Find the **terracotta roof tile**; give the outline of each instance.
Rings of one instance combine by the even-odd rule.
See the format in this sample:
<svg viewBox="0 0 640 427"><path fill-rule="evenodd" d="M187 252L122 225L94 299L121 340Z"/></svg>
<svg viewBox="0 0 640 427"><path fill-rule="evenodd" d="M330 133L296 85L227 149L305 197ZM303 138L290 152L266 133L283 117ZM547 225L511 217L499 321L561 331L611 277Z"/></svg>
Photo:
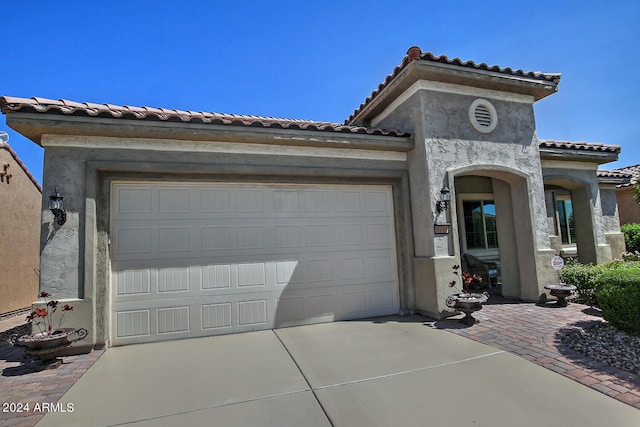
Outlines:
<svg viewBox="0 0 640 427"><path fill-rule="evenodd" d="M637 165L633 165L621 168L615 169L614 172L626 174L630 176L631 178L629 183L621 185L621 187L628 186L632 185L638 182L640 177L640 164L635 164Z"/></svg>
<svg viewBox="0 0 640 427"><path fill-rule="evenodd" d="M370 103L408 64L415 60L421 60L459 66L474 69L495 72L507 75L530 78L551 83L558 84L561 78L560 74L533 72L527 72L519 69L515 70L508 67L502 68L497 65L490 66L485 63L476 64L474 61L463 61L458 58L449 59L446 55L437 56L429 52L423 53L419 47L413 45L407 52L400 65L395 67L392 73L386 76L385 80L378 85L377 89L373 91L369 97L344 121L348 123L356 117L366 105Z"/></svg>
<svg viewBox="0 0 640 427"><path fill-rule="evenodd" d="M16 152L12 149L8 143L0 141L0 149L4 149L8 151L14 159L18 165L22 168L25 173L30 180L40 192L42 192L42 188L34 176L32 175L23 162L18 156Z"/></svg>
<svg viewBox="0 0 640 427"><path fill-rule="evenodd" d="M544 140L540 140L538 145L542 148L550 148L565 149L589 151L619 153L622 148L620 146L600 144L601 143L574 142L566 141Z"/></svg>
<svg viewBox="0 0 640 427"><path fill-rule="evenodd" d="M608 170L601 169L597 170L597 177L608 178L630 178L633 174L621 172L617 170Z"/></svg>
<svg viewBox="0 0 640 427"><path fill-rule="evenodd" d="M5 114L15 112L31 112L51 114L98 116L121 119L175 121L234 126L247 126L286 129L376 135L406 138L412 136L408 132L348 125L328 122L319 122L307 120L218 113L184 111L171 109L146 107L121 106L110 104L80 103L63 99L57 100L42 98L22 98L5 96L0 98L0 110Z"/></svg>
<svg viewBox="0 0 640 427"><path fill-rule="evenodd" d="M637 165L633 165L615 169L616 172L627 173L632 175L636 175L636 176L640 174L640 164L635 164Z"/></svg>

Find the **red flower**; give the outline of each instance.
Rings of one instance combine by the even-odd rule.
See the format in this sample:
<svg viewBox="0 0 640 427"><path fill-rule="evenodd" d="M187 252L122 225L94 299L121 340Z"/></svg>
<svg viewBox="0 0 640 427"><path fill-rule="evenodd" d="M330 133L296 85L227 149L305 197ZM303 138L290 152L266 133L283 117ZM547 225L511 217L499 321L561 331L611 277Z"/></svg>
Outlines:
<svg viewBox="0 0 640 427"><path fill-rule="evenodd" d="M73 311L74 307L72 306L67 305L69 304L65 304L62 310L66 312L67 311Z"/></svg>
<svg viewBox="0 0 640 427"><path fill-rule="evenodd" d="M48 312L46 309L42 308L36 308L35 311L35 317L45 318L48 314Z"/></svg>
<svg viewBox="0 0 640 427"><path fill-rule="evenodd" d="M45 292L44 291L40 293L40 297L45 298L50 296L51 294L47 292Z"/></svg>

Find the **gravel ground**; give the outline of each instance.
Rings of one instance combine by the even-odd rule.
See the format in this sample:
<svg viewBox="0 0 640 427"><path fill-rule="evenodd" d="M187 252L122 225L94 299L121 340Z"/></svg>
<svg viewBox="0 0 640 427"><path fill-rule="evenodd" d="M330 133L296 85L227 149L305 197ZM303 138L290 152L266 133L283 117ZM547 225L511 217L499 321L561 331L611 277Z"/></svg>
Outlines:
<svg viewBox="0 0 640 427"><path fill-rule="evenodd" d="M563 344L568 346L574 350L598 361L636 375L640 375L640 336L634 336L618 330L612 326L606 323L601 323L587 329L575 328L569 330L563 331L560 338Z"/></svg>

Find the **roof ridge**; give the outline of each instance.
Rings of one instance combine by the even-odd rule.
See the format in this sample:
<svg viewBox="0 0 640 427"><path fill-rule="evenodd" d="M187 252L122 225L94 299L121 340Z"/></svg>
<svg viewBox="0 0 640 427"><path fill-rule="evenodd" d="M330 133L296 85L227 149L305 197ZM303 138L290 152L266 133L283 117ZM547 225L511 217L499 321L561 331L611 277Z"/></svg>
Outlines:
<svg viewBox="0 0 640 427"><path fill-rule="evenodd" d="M632 165L617 168L613 169L619 171L626 169L636 168L640 168L640 163Z"/></svg>
<svg viewBox="0 0 640 427"><path fill-rule="evenodd" d="M561 73L546 73L530 71L524 71L521 69L514 70L509 67L501 67L497 65L488 66L485 62L478 64L472 60L463 61L459 58L450 59L445 55L436 55L430 52L422 52L421 48L414 45L407 50L407 54L399 65L395 67L391 74L388 74L383 81L365 100L344 122L348 123L354 119L363 109L367 105L409 64L415 60L423 60L458 66L516 76L532 78L539 80L546 81L550 83L558 84L561 77Z"/></svg>

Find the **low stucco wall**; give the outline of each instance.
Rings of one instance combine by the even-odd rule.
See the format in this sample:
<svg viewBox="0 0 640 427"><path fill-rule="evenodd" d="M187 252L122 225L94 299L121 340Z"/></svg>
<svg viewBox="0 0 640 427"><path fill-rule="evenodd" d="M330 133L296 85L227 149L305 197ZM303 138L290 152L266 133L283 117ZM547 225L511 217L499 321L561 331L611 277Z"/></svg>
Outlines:
<svg viewBox="0 0 640 427"><path fill-rule="evenodd" d="M606 241L610 248L612 259L621 259L623 254L626 250L625 238L623 233L608 233L605 235Z"/></svg>
<svg viewBox="0 0 640 427"><path fill-rule="evenodd" d="M454 288L449 287L449 282L454 280L452 266L461 264L458 258L445 256L446 257L428 257L414 258L413 262L415 277L416 311L434 318L439 318L456 313L448 308L445 303L447 296L457 292ZM458 292L460 287L458 284Z"/></svg>

